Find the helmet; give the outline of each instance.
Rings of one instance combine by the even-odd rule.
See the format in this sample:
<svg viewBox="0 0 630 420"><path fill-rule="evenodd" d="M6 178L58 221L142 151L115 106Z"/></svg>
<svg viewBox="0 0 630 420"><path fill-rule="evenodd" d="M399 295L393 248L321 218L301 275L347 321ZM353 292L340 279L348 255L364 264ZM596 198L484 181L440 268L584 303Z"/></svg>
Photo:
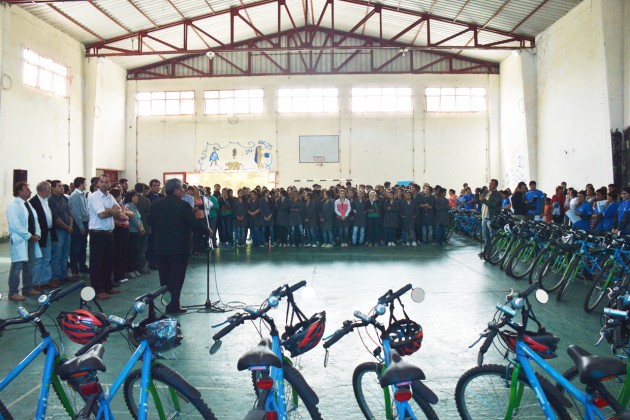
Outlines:
<svg viewBox="0 0 630 420"><path fill-rule="evenodd" d="M423 336L423 331L421 326L413 320L404 318L396 321L390 324L385 333L389 337L391 348L396 350L401 356L411 355L420 349Z"/></svg>
<svg viewBox="0 0 630 420"><path fill-rule="evenodd" d="M324 333L325 328L326 314L324 310L323 312L314 314L310 319L300 322L294 326L285 326L286 331L282 336L282 344L286 350L288 350L293 357L303 354L315 347L320 341Z"/></svg>
<svg viewBox="0 0 630 420"><path fill-rule="evenodd" d="M549 359L557 357L555 350L557 350L560 338L549 332L528 332L523 336L523 340L526 345L543 359ZM499 334L510 350L514 352L516 347L516 343L517 333L510 331L503 331Z"/></svg>
<svg viewBox="0 0 630 420"><path fill-rule="evenodd" d="M79 309L71 312L61 312L57 318L59 325L68 338L74 342L80 344L86 344L90 341L104 328L109 326L109 322L105 315L97 312L93 313L83 309Z"/></svg>

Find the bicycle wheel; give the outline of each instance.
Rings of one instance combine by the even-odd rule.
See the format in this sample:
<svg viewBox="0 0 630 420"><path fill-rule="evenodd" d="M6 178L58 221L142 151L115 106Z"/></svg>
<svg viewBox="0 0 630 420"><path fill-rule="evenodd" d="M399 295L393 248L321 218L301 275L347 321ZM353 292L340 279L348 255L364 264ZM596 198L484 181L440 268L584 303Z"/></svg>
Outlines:
<svg viewBox="0 0 630 420"><path fill-rule="evenodd" d="M506 272L515 279L521 279L528 274L533 264L534 258L536 255L536 244L532 242L533 243L525 243L520 245L515 250L507 265Z"/></svg>
<svg viewBox="0 0 630 420"><path fill-rule="evenodd" d="M509 261L515 253L515 250L522 244L522 240L520 239L516 239L510 243L508 248L500 264L500 269L505 271L507 267L507 265Z"/></svg>
<svg viewBox="0 0 630 420"><path fill-rule="evenodd" d="M535 281L538 283L539 287L549 293L553 292L562 284L562 280L565 269L570 257L569 254L563 251L558 251L550 256L542 268L540 269L538 279Z"/></svg>
<svg viewBox="0 0 630 420"><path fill-rule="evenodd" d="M356 400L365 418L369 420L380 419L386 418L386 410L384 394L379 381L382 365L372 362L365 362L356 367L353 374L353 388ZM425 418L438 420L438 418L430 403L420 398L419 393L413 392L412 398L409 403L414 414L419 418L421 412ZM392 396L391 395L390 409L392 413L396 414L396 407Z"/></svg>
<svg viewBox="0 0 630 420"><path fill-rule="evenodd" d="M618 398L619 397L624 386L625 376L621 376L613 377L608 379L602 383L614 398ZM566 397L572 402L573 406L567 411L575 418L584 418L583 406L576 400L558 384L556 386L559 391L563 392ZM575 365L564 372L562 375L581 391L585 392L585 385L579 381L579 371ZM609 406L599 408L600 412L604 415L604 418L611 418L615 417L615 411Z"/></svg>
<svg viewBox="0 0 630 420"><path fill-rule="evenodd" d="M318 419L322 418L315 403L311 403L314 394L297 369L292 366L290 359L285 357L283 360L283 374L288 386L285 383L285 403L287 414L287 418L292 419L308 419L306 418ZM258 395L258 390L256 386L257 376L261 373L258 371L252 371L252 379L255 393ZM311 394L311 398L307 397Z"/></svg>
<svg viewBox="0 0 630 420"><path fill-rule="evenodd" d="M581 264L580 259L576 259L571 262L568 268L562 278L562 282L561 283L557 294L556 295L556 300L559 301L561 300L576 275L577 266Z"/></svg>
<svg viewBox="0 0 630 420"><path fill-rule="evenodd" d="M484 252L484 257L486 261L493 265L500 263L505 254L509 240L505 235L496 235L491 241L487 248Z"/></svg>
<svg viewBox="0 0 630 420"><path fill-rule="evenodd" d="M555 248L548 247L542 250L535 259L533 263L529 272L528 280L529 284L533 284L533 283L538 277L541 270L546 262L551 256L555 252Z"/></svg>
<svg viewBox="0 0 630 420"><path fill-rule="evenodd" d="M67 381L61 381L57 375L53 374L51 381L52 388L59 399L64 409L73 420L77 415L85 406L86 402L83 396ZM96 417L99 407L98 402L96 402L94 408L93 413Z"/></svg>
<svg viewBox="0 0 630 420"><path fill-rule="evenodd" d="M190 385L174 371L162 364L154 364L151 368L151 381L153 386L149 390L147 413L147 419L168 419L176 417L199 418L216 420L215 416L202 399L198 391ZM138 419L138 405L141 389L141 369L136 369L129 374L124 383L123 389L126 404L133 418Z"/></svg>
<svg viewBox="0 0 630 420"><path fill-rule="evenodd" d="M455 392L455 400L458 411L463 420L469 420L504 419L510 402L510 386L513 367L490 364L472 368L461 376L457 384ZM511 414L511 419L542 419L546 417L525 374L521 371L518 378L519 385L523 385L523 390L520 403ZM547 395L549 402L558 419L571 419L570 415L563 406L552 397Z"/></svg>
<svg viewBox="0 0 630 420"><path fill-rule="evenodd" d="M599 271L590 286L587 295L585 299L583 308L585 312L590 313L597 307L607 293L608 286L612 284L615 278L620 281L623 275L623 269L619 274L619 268L614 260L612 261L608 260L604 265L601 271Z"/></svg>
<svg viewBox="0 0 630 420"><path fill-rule="evenodd" d="M4 404L0 400L0 414L4 420L13 420L13 418Z"/></svg>

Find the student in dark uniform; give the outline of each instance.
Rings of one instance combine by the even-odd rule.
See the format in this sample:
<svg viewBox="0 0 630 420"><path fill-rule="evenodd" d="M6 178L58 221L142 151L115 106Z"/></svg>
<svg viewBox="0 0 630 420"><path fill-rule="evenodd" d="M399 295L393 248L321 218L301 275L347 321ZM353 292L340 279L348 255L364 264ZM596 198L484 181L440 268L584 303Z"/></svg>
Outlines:
<svg viewBox="0 0 630 420"><path fill-rule="evenodd" d="M165 311L172 314L183 313L187 310L180 306L180 297L185 277L191 246L191 231L213 234L212 230L194 216L189 204L180 199L187 192L182 189L182 182L177 179L168 179L165 184L165 198L155 200L152 204L149 219L155 241L155 252L158 259L159 276L161 285L167 285L171 294L171 300Z"/></svg>

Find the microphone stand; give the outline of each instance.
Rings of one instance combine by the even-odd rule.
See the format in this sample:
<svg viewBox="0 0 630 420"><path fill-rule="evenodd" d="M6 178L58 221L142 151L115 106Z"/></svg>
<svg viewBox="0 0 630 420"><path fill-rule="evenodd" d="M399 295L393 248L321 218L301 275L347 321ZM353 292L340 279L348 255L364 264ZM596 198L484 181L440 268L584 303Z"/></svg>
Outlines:
<svg viewBox="0 0 630 420"><path fill-rule="evenodd" d="M186 308L198 308L197 312L222 313L227 311L217 305L221 302L219 301L212 302L210 298L210 254L212 254L212 264L214 269L215 279L215 284L217 280L216 277L215 250L212 237L215 233L213 230L212 235L208 234L208 244L206 250L206 275L206 302L202 304L183 306ZM204 203L204 213L207 227L210 232L210 227L208 215L206 211L205 200Z"/></svg>

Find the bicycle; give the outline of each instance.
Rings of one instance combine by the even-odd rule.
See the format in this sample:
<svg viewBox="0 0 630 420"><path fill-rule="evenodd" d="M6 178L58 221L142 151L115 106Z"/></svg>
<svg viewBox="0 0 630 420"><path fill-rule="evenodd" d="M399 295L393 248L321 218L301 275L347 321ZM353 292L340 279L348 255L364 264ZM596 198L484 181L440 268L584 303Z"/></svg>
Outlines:
<svg viewBox="0 0 630 420"><path fill-rule="evenodd" d="M86 283L80 281L65 289L54 289L47 295L41 295L38 299L39 306L36 312L30 313L23 307L18 308L19 317L11 319L0 319L0 336L8 326L31 323L39 330L41 341L27 356L0 381L0 393L15 379L41 354L45 353L45 360L35 418L39 420L45 418L48 401L48 396L51 384L65 409L72 417L73 413L73 407L70 401L74 396L68 396L55 372L55 367L62 363L64 358L56 344L47 330L41 318L52 304L77 290ZM0 400L0 418L7 420L14 418Z"/></svg>
<svg viewBox="0 0 630 420"><path fill-rule="evenodd" d="M586 392L580 390L544 360L555 357L559 338L547 332L537 319L528 298L538 287L534 284L520 294L510 293L503 304L497 304L495 317L472 347L485 338L478 355L478 365L462 375L457 384L455 394L456 405L463 419L484 418L524 418L571 419L567 409L572 406L571 401L555 386L534 370L532 365L536 365L549 376L582 407L586 419L604 418L597 404L598 398L604 398L618 415L629 416L602 384L602 380L609 376L624 373L627 366L616 359L593 356L577 346L569 346L567 351L579 370L581 379L587 383ZM502 339L506 351L504 355L508 365L483 364L484 355L498 335ZM545 291L536 291L536 298L543 304L549 299ZM527 331L527 325L530 320L536 323L538 328L536 332ZM522 322L517 324L514 319L520 310Z"/></svg>
<svg viewBox="0 0 630 420"><path fill-rule="evenodd" d="M412 289L412 285L408 284L396 292L390 290L379 298L371 316L355 311L354 315L360 321L345 321L340 329L324 339L325 343L323 347L327 349L325 367L328 359L328 349L343 337L358 328L373 326L379 334L381 345L372 353L378 362L367 362L360 364L355 368L352 379L354 395L361 410L366 419L375 419L384 417L388 419L417 419L416 414L422 412L427 419L438 419L431 405L438 403L438 398L422 381L426 376L420 368L402 360L401 356L412 354L419 349L423 335L421 326L408 318L400 297ZM405 317L399 320L394 319L394 301L399 301ZM388 309L390 313L389 325L387 328L375 319L384 314ZM420 302L425 298L422 289L413 289L412 300ZM410 403L412 400L418 405L412 408Z"/></svg>
<svg viewBox="0 0 630 420"><path fill-rule="evenodd" d="M171 318L157 318L154 300L168 290L167 286L163 286L153 292L137 297L129 315L125 319L112 315L108 316L109 324L93 331L92 338L77 352L79 356L57 367L57 373L61 379L67 381L76 392L83 396L86 405L76 414L78 418L114 419L114 415L109 405L122 386L126 405L134 419L169 419L175 417L200 417L205 419L216 420L215 416L202 399L199 392L175 371L159 362L161 354L179 345L182 340L179 323ZM112 332L129 331L130 343L137 347L108 391L100 383L97 372L107 368L101 359L105 350L102 343ZM136 324L134 321L138 314L142 313L148 308L147 318ZM66 328L62 322L64 331L80 324L72 324L71 319L66 319ZM134 366L140 360L142 364L141 368L134 370ZM71 339L73 333L67 332Z"/></svg>
<svg viewBox="0 0 630 420"><path fill-rule="evenodd" d="M625 284L630 276L630 268L627 262L627 258L630 257L630 250L624 249L627 244L626 239L613 235L609 246L612 250L608 257L602 264L602 268L597 274L590 287L584 303L584 308L585 312L590 313L599 305L606 294L609 287L619 287Z"/></svg>
<svg viewBox="0 0 630 420"><path fill-rule="evenodd" d="M216 328L227 323L228 325L212 336L215 342L210 350L210 354L215 354L221 346L221 339L246 321L254 321L259 319L269 327L271 339L263 338L256 347L242 355L236 365L239 371L250 370L257 398L253 409L248 412L246 419L277 419L281 420L306 417L305 408L312 419L322 419L317 406L319 399L298 370L292 364L291 360L284 355L284 350L289 351L292 357L298 356L312 349L319 343L325 329L325 312L318 313L307 319L297 306L292 294L307 284L303 280L291 286L285 285L274 290L258 309L243 307L244 312L230 316L226 321L211 327ZM291 311L291 325L286 327L286 333L281 337L273 319L267 314L271 309L276 308L284 297L288 298L287 320ZM298 317L299 323L292 326L294 315ZM291 386L286 386L285 381Z"/></svg>

